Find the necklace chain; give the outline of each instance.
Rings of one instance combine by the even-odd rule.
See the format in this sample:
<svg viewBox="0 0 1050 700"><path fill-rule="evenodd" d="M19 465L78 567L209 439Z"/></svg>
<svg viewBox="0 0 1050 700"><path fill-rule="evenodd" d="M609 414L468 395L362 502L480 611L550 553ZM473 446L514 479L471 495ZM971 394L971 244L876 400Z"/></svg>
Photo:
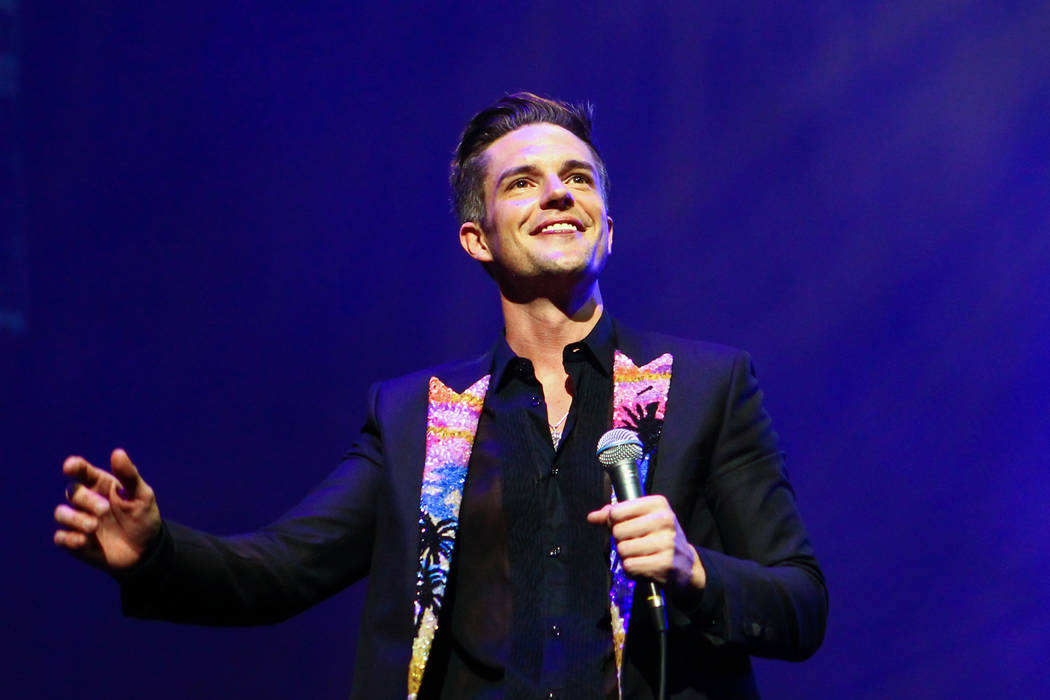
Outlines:
<svg viewBox="0 0 1050 700"><path fill-rule="evenodd" d="M553 424L548 423L553 444L556 449L560 443L562 436L562 427L567 418L569 411L566 412L558 421Z"/></svg>

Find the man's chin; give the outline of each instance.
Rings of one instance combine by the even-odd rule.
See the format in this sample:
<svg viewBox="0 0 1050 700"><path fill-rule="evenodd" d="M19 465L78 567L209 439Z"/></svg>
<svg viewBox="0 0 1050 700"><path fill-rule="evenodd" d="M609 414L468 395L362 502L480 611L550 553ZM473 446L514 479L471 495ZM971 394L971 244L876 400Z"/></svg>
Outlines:
<svg viewBox="0 0 1050 700"><path fill-rule="evenodd" d="M534 260L537 269L541 274L564 275L577 275L596 274L604 268L605 260L595 258L589 255L583 255L564 254Z"/></svg>
<svg viewBox="0 0 1050 700"><path fill-rule="evenodd" d="M581 264L562 263L558 264L552 264L541 267L538 271L537 277L543 279L556 280L575 281L582 280L590 276L595 276L595 274L587 265Z"/></svg>

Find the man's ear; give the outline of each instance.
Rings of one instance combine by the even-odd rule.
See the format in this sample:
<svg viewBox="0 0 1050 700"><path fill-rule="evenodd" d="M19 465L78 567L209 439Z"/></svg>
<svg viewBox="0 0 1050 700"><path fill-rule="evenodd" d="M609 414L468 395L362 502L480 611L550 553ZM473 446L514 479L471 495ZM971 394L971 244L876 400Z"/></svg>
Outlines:
<svg viewBox="0 0 1050 700"><path fill-rule="evenodd" d="M467 221L461 225L459 232L459 238L462 248L473 258L481 262L491 262L493 259L491 251L488 246L484 231L478 223L473 221Z"/></svg>
<svg viewBox="0 0 1050 700"><path fill-rule="evenodd" d="M607 254L611 254L612 250L613 240L613 220L611 216L607 216L608 239L607 248Z"/></svg>

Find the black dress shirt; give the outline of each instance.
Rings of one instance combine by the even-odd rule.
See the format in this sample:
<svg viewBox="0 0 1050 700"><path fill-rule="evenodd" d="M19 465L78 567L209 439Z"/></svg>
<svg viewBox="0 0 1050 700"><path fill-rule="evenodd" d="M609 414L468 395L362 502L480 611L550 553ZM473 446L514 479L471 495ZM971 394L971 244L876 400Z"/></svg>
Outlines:
<svg viewBox="0 0 1050 700"><path fill-rule="evenodd" d="M552 443L543 391L529 360L517 357L502 338L495 349L490 387L478 426L462 500L455 556L438 633L419 697L423 698L616 698L616 674L609 615L609 535L607 529L587 523L585 515L608 501L608 484L594 450L611 419L612 368L615 339L611 320L604 315L584 340L565 347L562 361L571 380L573 399L557 450Z"/></svg>

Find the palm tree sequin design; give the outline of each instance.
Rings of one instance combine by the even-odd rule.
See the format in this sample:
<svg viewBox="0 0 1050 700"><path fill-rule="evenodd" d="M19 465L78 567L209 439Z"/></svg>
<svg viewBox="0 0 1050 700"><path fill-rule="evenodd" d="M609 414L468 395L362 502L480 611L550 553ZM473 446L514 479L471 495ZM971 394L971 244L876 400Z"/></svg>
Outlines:
<svg viewBox="0 0 1050 700"><path fill-rule="evenodd" d="M451 557L455 541L456 521L449 518L436 522L427 514L422 514L419 521L421 542L419 568L417 574L416 597L416 609L414 625L414 632L418 634L423 618L423 611L428 609L439 610L443 602Z"/></svg>

